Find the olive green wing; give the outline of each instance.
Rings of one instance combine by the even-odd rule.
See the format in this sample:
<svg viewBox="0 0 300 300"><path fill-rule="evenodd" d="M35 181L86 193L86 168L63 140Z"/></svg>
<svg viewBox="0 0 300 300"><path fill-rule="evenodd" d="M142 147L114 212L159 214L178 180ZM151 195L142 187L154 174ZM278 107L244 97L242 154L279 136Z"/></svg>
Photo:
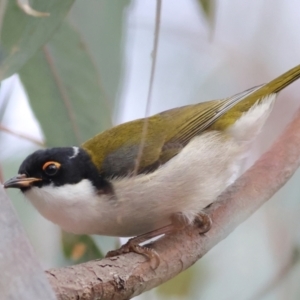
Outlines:
<svg viewBox="0 0 300 300"><path fill-rule="evenodd" d="M179 153L191 139L207 129L219 118L236 104L258 89L260 87L255 87L229 98L201 103L199 104L186 106L169 110L145 119L141 119L119 125L96 136L82 145L82 146L89 154L103 176L108 177L119 177L129 175L134 173L139 174L153 171ZM144 132L145 122L147 122L146 129ZM141 144L143 149L140 154Z"/></svg>
<svg viewBox="0 0 300 300"><path fill-rule="evenodd" d="M213 124L234 106L243 100L263 86L264 85L260 85L252 88L228 98L217 100L210 101L184 107L178 112L174 111L175 114L169 113L169 117L173 119L174 125L177 129L175 134L172 136L170 136L166 143L179 143L184 146L193 138L209 128ZM167 113L166 111L161 114Z"/></svg>

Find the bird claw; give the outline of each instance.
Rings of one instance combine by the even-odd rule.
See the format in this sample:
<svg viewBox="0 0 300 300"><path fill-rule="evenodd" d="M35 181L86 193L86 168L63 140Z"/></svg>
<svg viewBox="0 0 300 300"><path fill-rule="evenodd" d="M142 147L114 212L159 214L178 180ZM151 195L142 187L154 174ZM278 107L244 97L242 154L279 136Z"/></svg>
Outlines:
<svg viewBox="0 0 300 300"><path fill-rule="evenodd" d="M212 225L212 221L209 215L203 212L200 212L195 219L195 224L199 227L200 231L200 234L203 234L207 232L211 229Z"/></svg>
<svg viewBox="0 0 300 300"><path fill-rule="evenodd" d="M150 265L153 270L154 270L158 267L160 263L160 259L158 253L153 249L143 246L137 245L139 244L134 243L134 239L130 239L126 244L122 245L119 249L110 251L106 254L106 258L108 258L132 252L143 255L144 256L150 261Z"/></svg>

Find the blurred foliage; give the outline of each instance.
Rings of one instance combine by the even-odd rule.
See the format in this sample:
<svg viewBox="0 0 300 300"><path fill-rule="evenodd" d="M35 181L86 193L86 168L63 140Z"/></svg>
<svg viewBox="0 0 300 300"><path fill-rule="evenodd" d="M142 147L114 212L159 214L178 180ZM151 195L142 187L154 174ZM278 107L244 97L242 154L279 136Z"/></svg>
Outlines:
<svg viewBox="0 0 300 300"><path fill-rule="evenodd" d="M174 297L184 299L189 299L190 294L191 290L195 283L194 280L197 277L195 273L195 268L190 268L185 271L181 273L177 276L173 278L165 283L157 287L157 292L163 299L167 299L169 298L174 299Z"/></svg>
<svg viewBox="0 0 300 300"><path fill-rule="evenodd" d="M123 72L124 49L123 44L125 31L124 28L124 19L126 11L131 2L130 0L90 0L88 1L76 1L73 6L68 16L68 19L81 36L82 40L86 46L86 51L89 52L94 64L98 71L99 80L105 93L106 97L111 108L113 108L118 96Z"/></svg>
<svg viewBox="0 0 300 300"><path fill-rule="evenodd" d="M85 235L73 235L62 231L61 234L63 249L64 254L71 262L76 263L80 263L91 260L97 258L103 258L104 256L98 248L91 236Z"/></svg>
<svg viewBox="0 0 300 300"><path fill-rule="evenodd" d="M122 75L123 63L123 15L130 1L108 0L102 0L76 1L67 19L61 23L75 0L53 1L32 0L31 7L38 11L50 13L50 17L36 18L25 14L17 5L15 1L7 1L5 8L0 17L1 38L0 55L0 81L18 71L28 94L31 106L43 130L47 146L60 146L77 145L90 138L96 134L111 126L112 111L117 98ZM91 237L62 233L62 239L64 252L69 259L79 262L103 256ZM56 29L58 29L52 38L51 37Z"/></svg>
<svg viewBox="0 0 300 300"><path fill-rule="evenodd" d="M209 268L206 264L205 260L200 260L197 264L197 266L195 265L182 272L175 277L164 283L156 288L156 292L160 299L203 299L202 290L202 286L204 287L207 282L209 282L209 278L210 274L208 272Z"/></svg>
<svg viewBox="0 0 300 300"><path fill-rule="evenodd" d="M212 28L214 27L215 9L215 0L198 0L198 2L209 24Z"/></svg>
<svg viewBox="0 0 300 300"><path fill-rule="evenodd" d="M74 1L75 0L66 0L62 1L58 0L47 1L39 0L32 0L31 4L36 10L50 13L50 17L39 18L33 17L26 14L22 11L14 0L6 1L5 11L1 11L4 20L0 20L1 30L0 57L0 81L19 71L29 58L33 56L40 47L47 42L55 30L56 30L70 8Z"/></svg>
<svg viewBox="0 0 300 300"><path fill-rule="evenodd" d="M30 4L30 0L16 0L17 3L20 8L27 14L31 16L38 17L46 17L50 16L50 13L46 12L44 12L38 11L32 8Z"/></svg>
<svg viewBox="0 0 300 300"><path fill-rule="evenodd" d="M51 147L56 146L67 146L78 145L111 125L110 118L111 113L105 102L106 100L100 84L97 79L97 72L90 58L85 46L82 42L78 33L70 27L67 23L63 23L59 30L43 50L41 50L21 69L20 74L23 83L29 96L31 106L41 125L46 138L46 144Z"/></svg>

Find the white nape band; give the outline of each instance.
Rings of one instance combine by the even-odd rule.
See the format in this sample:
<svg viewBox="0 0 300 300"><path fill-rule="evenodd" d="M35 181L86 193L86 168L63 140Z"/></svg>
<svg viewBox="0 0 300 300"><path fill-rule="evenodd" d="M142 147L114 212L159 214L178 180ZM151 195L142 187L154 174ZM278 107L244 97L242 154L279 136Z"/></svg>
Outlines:
<svg viewBox="0 0 300 300"><path fill-rule="evenodd" d="M72 156L68 157L71 159L75 158L78 154L79 152L79 147L75 147L75 145L73 148L74 152Z"/></svg>

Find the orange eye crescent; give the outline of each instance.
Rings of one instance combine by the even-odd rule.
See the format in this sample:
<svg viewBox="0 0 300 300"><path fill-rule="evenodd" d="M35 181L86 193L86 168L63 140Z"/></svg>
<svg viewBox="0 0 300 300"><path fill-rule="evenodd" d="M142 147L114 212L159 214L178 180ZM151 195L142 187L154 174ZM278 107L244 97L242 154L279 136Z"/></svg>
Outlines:
<svg viewBox="0 0 300 300"><path fill-rule="evenodd" d="M57 162L53 161L49 161L47 162L43 165L42 169L45 171L48 166L51 165L55 165L58 170L61 166L61 164Z"/></svg>

